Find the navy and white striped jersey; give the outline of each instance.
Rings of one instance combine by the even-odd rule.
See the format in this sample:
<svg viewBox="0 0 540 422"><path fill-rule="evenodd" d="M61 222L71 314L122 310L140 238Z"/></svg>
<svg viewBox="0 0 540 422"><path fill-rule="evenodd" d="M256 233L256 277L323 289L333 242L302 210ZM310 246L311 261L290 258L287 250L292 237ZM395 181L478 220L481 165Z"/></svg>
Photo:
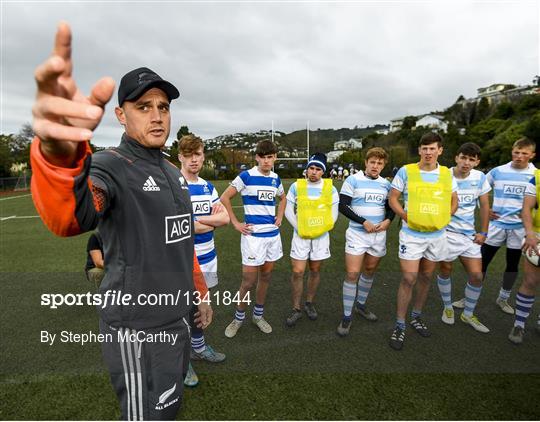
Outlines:
<svg viewBox="0 0 540 422"><path fill-rule="evenodd" d="M343 184L340 193L352 197L351 206L354 212L372 223L377 224L383 221L385 216L385 205L390 189L390 182L380 176L376 179L372 179L366 176L362 170L360 172L348 177ZM350 228L359 231L365 232L364 226L352 220L348 223Z"/></svg>
<svg viewBox="0 0 540 422"><path fill-rule="evenodd" d="M527 184L534 174L536 168L531 162L526 169L515 169L510 162L492 169L487 175L487 179L494 191L492 210L500 216L497 220L492 220L492 224L503 229L519 229L523 227L522 221L520 217L520 213L522 208L523 199Z"/></svg>
<svg viewBox="0 0 540 422"><path fill-rule="evenodd" d="M475 224L475 210L478 197L487 193L492 189L488 182L485 174L478 170L472 169L468 177L463 179L455 178L458 186L457 194L458 196L458 209L452 217L450 223L446 230L471 236L476 233ZM455 168L451 168L452 174Z"/></svg>
<svg viewBox="0 0 540 422"><path fill-rule="evenodd" d="M244 219L245 223L253 225L252 235L256 237L272 237L279 234L279 229L275 224L275 214L276 196L281 196L285 193L281 180L277 174L271 171L267 176L263 174L259 171L257 165L250 169L241 173L230 183L241 195L244 208Z"/></svg>
<svg viewBox="0 0 540 422"><path fill-rule="evenodd" d="M199 177L196 182L191 182L186 179L191 197L194 218L201 216L211 215L213 205L219 202L219 196L214 186L210 183ZM214 230L206 233L196 234L194 238L195 250L200 265L204 265L216 258L216 253L214 243Z"/></svg>

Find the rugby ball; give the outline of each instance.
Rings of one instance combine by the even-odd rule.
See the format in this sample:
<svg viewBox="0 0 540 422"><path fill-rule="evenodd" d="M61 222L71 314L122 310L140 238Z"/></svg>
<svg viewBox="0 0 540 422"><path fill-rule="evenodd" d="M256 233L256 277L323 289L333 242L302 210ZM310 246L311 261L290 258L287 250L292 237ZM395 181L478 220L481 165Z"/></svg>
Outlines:
<svg viewBox="0 0 540 422"><path fill-rule="evenodd" d="M531 254L523 252L522 254L523 254L530 263L538 267L539 267L539 263L540 259L539 255L540 253L540 240L537 244L536 251ZM526 238L524 238L521 245L523 246L525 242Z"/></svg>

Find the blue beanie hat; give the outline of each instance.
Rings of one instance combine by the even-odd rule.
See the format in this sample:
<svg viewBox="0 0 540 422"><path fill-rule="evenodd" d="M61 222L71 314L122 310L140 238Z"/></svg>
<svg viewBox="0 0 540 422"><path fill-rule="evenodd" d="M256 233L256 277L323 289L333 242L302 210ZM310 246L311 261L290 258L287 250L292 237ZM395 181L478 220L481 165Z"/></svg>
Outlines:
<svg viewBox="0 0 540 422"><path fill-rule="evenodd" d="M327 159L325 154L321 153L315 153L309 158L309 162L307 164L306 168L308 168L313 165L318 167L322 169L324 173L326 170Z"/></svg>

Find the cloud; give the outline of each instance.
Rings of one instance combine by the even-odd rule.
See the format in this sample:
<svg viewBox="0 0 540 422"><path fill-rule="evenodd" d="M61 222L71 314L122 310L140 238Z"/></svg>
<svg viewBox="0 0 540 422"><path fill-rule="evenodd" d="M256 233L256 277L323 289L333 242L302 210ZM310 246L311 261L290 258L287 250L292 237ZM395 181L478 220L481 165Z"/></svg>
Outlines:
<svg viewBox="0 0 540 422"><path fill-rule="evenodd" d="M205 138L221 134L270 128L272 120L277 129L287 131L303 128L309 119L312 128L344 127L388 122L390 118L444 109L460 95L474 97L477 88L497 82L527 84L538 72L538 4L534 1L477 2L461 1L441 1L377 2L335 3L175 3L171 2L133 3L8 3L3 5L2 40L3 87L2 92L2 131L12 132L31 119L30 112L35 92L33 70L51 51L56 23L63 18L71 23L73 34L74 74L82 90L86 93L100 76L109 75L118 81L130 69L146 65L177 85L182 97L173 104L173 135L182 124ZM97 145L115 144L121 132L112 112L116 99L115 95L94 138Z"/></svg>

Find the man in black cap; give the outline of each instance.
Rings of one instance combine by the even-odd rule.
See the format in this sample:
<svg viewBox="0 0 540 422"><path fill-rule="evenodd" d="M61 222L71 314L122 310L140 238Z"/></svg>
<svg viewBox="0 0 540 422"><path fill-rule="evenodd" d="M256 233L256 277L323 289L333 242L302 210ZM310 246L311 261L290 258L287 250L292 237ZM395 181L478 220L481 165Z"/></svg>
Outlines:
<svg viewBox="0 0 540 422"><path fill-rule="evenodd" d="M42 219L51 231L60 236L72 236L98 227L103 240L106 269L99 291L103 301L99 308L103 355L119 400L123 419L174 419L181 404L184 374L187 369L190 350L188 316L193 297L204 297L207 289L194 253L192 211L188 188L178 168L164 159L161 150L167 140L170 129L170 101L180 96L177 89L148 68L139 68L128 73L121 80L115 113L125 132L119 147L92 154L87 141L101 120L105 105L113 95L114 83L109 77L99 80L87 98L78 90L72 77L71 32L68 24L62 23L58 27L53 54L36 69L37 98L33 108L35 138L31 147L33 201ZM205 329L212 320L212 308L201 301L195 323ZM112 292L120 292L122 304L105 302Z"/></svg>
<svg viewBox="0 0 540 422"><path fill-rule="evenodd" d="M294 229L290 253L292 269L291 284L293 310L286 320L286 326L293 327L302 316L300 304L303 290L303 277L308 261L310 271L307 286L307 290L304 310L310 320L315 320L318 316L314 303L316 293L320 280L320 270L322 261L330 257L330 240L329 233L338 217L339 195L331 179L323 179L327 160L325 154L315 153L310 158L306 167L307 171L305 179L299 179L289 188L285 213L287 219Z"/></svg>

